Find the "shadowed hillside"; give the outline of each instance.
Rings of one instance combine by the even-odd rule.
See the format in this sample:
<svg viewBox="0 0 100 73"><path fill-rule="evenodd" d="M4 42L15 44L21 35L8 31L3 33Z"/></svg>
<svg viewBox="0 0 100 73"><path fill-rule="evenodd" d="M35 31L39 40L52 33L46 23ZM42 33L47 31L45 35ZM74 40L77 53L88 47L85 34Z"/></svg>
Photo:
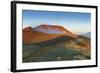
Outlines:
<svg viewBox="0 0 100 73"><path fill-rule="evenodd" d="M61 37L47 41L39 43L31 44L24 44L23 47L23 62L35 62L50 61L56 61L71 60L81 60L90 59L90 46L89 42L90 44L90 39L86 37L80 36L79 38L75 39L64 36L62 37Z"/></svg>

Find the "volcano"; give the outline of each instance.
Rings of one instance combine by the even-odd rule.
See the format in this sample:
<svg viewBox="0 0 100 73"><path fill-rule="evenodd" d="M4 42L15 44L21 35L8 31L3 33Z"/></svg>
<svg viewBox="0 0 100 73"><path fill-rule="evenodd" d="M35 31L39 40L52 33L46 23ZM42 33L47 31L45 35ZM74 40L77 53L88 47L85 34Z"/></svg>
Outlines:
<svg viewBox="0 0 100 73"><path fill-rule="evenodd" d="M54 25L49 25L43 24L34 28L30 27L27 27L23 29L23 42L26 44L38 43L46 41L60 37L64 36L73 38L77 38L78 36L66 29L62 26Z"/></svg>
<svg viewBox="0 0 100 73"><path fill-rule="evenodd" d="M27 27L23 29L23 61L24 63L31 62L38 62L55 61L76 60L84 60L91 59L91 41L90 41L91 39L85 36L81 35L77 35L67 29L62 26L54 25L43 24L38 26L37 26L33 28L31 27Z"/></svg>

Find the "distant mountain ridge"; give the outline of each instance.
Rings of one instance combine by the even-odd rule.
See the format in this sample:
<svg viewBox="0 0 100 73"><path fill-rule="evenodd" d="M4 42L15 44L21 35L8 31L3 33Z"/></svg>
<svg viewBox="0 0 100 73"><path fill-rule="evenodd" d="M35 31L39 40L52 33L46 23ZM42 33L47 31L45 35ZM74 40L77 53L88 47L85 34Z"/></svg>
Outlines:
<svg viewBox="0 0 100 73"><path fill-rule="evenodd" d="M89 38L91 37L91 32L88 32L85 34L82 35L85 36Z"/></svg>

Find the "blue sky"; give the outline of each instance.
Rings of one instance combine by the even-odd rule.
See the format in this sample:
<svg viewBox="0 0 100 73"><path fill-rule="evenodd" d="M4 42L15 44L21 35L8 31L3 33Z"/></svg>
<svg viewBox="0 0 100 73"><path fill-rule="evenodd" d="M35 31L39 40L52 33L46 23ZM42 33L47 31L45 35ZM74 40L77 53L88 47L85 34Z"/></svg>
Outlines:
<svg viewBox="0 0 100 73"><path fill-rule="evenodd" d="M78 34L83 33L91 32L91 14L90 13L86 13L72 12L64 12L50 11L43 11L29 10L23 10L23 14L22 12L23 16L22 15L23 20L23 28L27 26L30 26L34 28L35 27L42 24L57 25L63 26L69 30L73 32Z"/></svg>

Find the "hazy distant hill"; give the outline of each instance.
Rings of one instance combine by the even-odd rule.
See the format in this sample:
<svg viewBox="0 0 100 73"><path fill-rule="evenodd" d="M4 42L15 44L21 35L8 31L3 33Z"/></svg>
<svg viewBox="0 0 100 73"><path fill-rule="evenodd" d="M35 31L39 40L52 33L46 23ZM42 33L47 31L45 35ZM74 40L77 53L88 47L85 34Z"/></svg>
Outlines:
<svg viewBox="0 0 100 73"><path fill-rule="evenodd" d="M91 32L87 32L88 33L84 34L82 35L90 38L91 36Z"/></svg>

